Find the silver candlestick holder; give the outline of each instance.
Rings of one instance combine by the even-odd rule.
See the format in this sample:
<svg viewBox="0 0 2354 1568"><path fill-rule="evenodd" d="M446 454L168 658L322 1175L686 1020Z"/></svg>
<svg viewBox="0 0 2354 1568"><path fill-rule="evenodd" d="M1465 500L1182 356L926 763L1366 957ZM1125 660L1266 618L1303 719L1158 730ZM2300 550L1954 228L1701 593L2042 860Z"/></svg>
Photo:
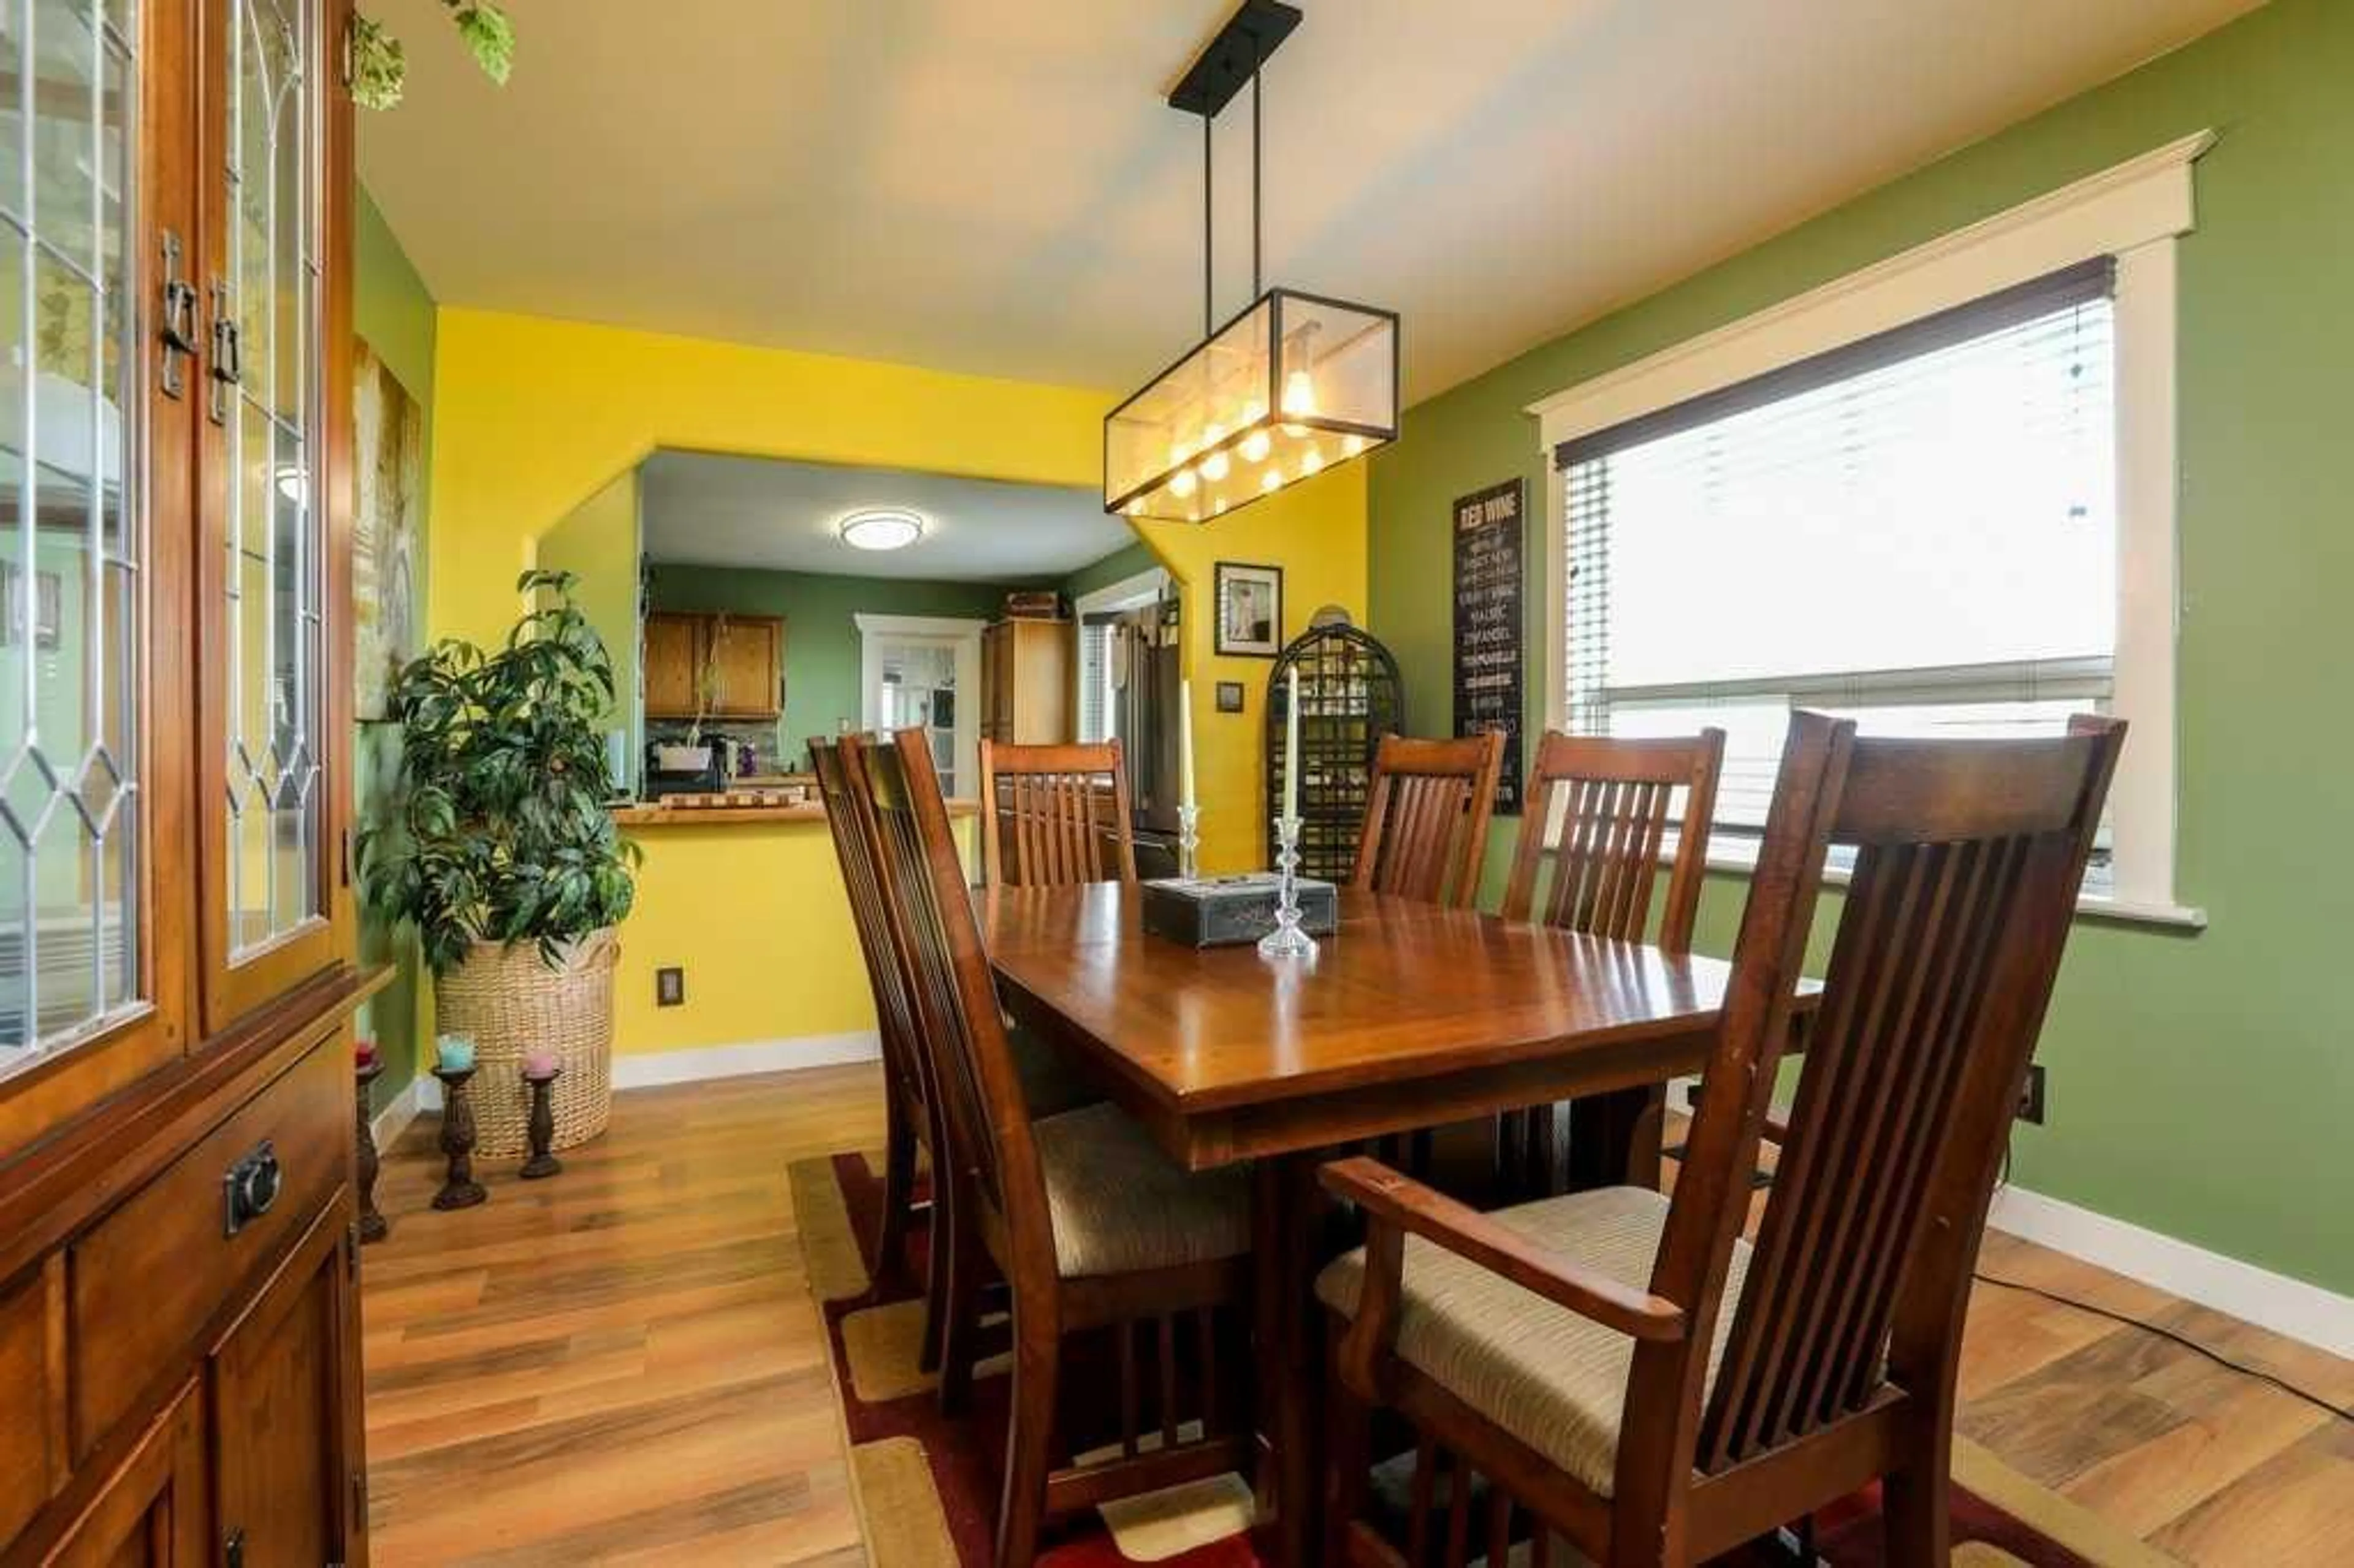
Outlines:
<svg viewBox="0 0 2354 1568"><path fill-rule="evenodd" d="M1178 806L1179 832L1178 842L1181 877L1188 882L1199 877L1198 848L1199 842L1198 831L1199 807L1192 803Z"/></svg>
<svg viewBox="0 0 2354 1568"><path fill-rule="evenodd" d="M1312 957L1318 950L1318 943L1301 928L1301 916L1298 903L1297 869L1300 860L1298 846L1302 820L1293 814L1278 820L1278 844L1277 856L1278 895L1275 927L1258 941L1257 949L1262 958L1288 959Z"/></svg>

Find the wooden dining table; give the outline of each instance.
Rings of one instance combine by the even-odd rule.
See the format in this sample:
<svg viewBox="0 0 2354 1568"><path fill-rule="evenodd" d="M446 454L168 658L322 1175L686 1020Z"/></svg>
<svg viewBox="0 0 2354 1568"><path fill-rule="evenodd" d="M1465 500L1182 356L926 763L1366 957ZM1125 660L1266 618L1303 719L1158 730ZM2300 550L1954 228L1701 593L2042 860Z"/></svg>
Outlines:
<svg viewBox="0 0 2354 1568"><path fill-rule="evenodd" d="M1195 948L1145 932L1136 887L1104 883L1054 888L988 888L974 895L1004 1007L1023 1026L1056 1044L1107 1096L1143 1125L1173 1162L1199 1171L1249 1160L1253 1175L1259 1386L1265 1391L1263 1486L1271 1491L1281 1562L1316 1563L1322 1359L1312 1288L1323 1224L1314 1173L1334 1152L1369 1139L1422 1130L1510 1109L1575 1100L1570 1140L1575 1184L1658 1181L1657 1101L1665 1082L1703 1066L1731 973L1726 962L1357 890L1340 891L1338 927L1309 959L1263 959L1251 945Z"/></svg>

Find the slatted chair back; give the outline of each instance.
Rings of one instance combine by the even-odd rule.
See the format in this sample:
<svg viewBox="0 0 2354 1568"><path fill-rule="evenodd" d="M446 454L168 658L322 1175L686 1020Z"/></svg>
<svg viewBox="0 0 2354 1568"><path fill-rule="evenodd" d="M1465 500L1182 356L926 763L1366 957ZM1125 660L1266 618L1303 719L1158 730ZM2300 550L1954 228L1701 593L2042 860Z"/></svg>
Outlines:
<svg viewBox="0 0 2354 1568"><path fill-rule="evenodd" d="M1651 1283L1655 1295L1694 1306L1689 1333L1678 1346L1638 1348L1617 1472L1620 1488L1656 1486L1677 1462L1717 1474L1818 1436L1839 1446L1835 1427L1891 1397L1914 1403L1921 1426L1947 1427L1968 1287L2011 1117L2036 1044L2125 728L2115 720L2076 719L2067 736L1993 742L1855 738L1851 723L1797 715L1736 949L1732 986ZM1809 1024L1795 1107L1713 1387L1702 1409L1702 1383L1732 1251L1749 1208L1749 1184L1829 845L1852 848L1855 858L1818 1011ZM1636 1420L1646 1402L1671 1398L1677 1421Z"/></svg>
<svg viewBox="0 0 2354 1568"><path fill-rule="evenodd" d="M1476 898L1488 828L1502 760L1504 737L1500 731L1456 739L1426 739L1387 736L1379 742L1373 768L1366 814L1352 881L1359 888L1468 908Z"/></svg>
<svg viewBox="0 0 2354 1568"><path fill-rule="evenodd" d="M894 1086L914 1107L930 1107L934 1103L929 1065L920 1039L910 979L889 931L876 842L869 821L858 811L838 744L832 737L812 737L807 746L854 917L854 925L874 996L885 1071ZM931 1126L919 1123L928 1143Z"/></svg>
<svg viewBox="0 0 2354 1568"><path fill-rule="evenodd" d="M1121 743L1116 739L1098 744L1020 745L981 742L980 765L984 878L988 885L1051 886L1116 879L1133 885L1138 878L1131 833L1130 800Z"/></svg>
<svg viewBox="0 0 2354 1568"><path fill-rule="evenodd" d="M930 1044L930 1070L943 1107L955 1165L970 1177L967 1192L984 1204L983 1224L1002 1226L1017 1265L1008 1274L1051 1281L1056 1274L1044 1181L1023 1096L926 731L910 727L875 744L847 736L842 746L848 780L874 823L888 927L909 972L921 1038Z"/></svg>
<svg viewBox="0 0 2354 1568"><path fill-rule="evenodd" d="M1617 738L1545 732L1531 771L1514 856L1500 912L1506 919L1537 921L1582 933L1639 941L1649 939L1669 951L1689 952L1700 898L1725 737L1722 729L1709 728L1690 738ZM1650 937L1650 916L1659 868L1671 820L1677 834L1656 938Z"/></svg>

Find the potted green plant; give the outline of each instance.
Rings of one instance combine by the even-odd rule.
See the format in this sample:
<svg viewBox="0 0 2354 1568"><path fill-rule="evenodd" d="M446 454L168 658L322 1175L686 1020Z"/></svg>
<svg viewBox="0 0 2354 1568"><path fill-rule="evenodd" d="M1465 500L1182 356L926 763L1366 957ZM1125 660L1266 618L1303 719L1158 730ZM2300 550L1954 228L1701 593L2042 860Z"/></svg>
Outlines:
<svg viewBox="0 0 2354 1568"><path fill-rule="evenodd" d="M493 653L462 640L443 640L398 672L387 698L387 715L400 726L400 768L387 820L363 830L357 842L364 899L389 921L413 926L434 979L440 1030L472 1036L477 1054L478 1152L493 1157L524 1151L525 1097L519 1070L525 1055L546 1053L558 1058L556 1148L568 1148L602 1130L610 1112L614 927L631 907L637 847L619 835L608 805L613 792L601 726L615 695L610 657L572 596L572 574L532 570L517 580L535 602Z"/></svg>

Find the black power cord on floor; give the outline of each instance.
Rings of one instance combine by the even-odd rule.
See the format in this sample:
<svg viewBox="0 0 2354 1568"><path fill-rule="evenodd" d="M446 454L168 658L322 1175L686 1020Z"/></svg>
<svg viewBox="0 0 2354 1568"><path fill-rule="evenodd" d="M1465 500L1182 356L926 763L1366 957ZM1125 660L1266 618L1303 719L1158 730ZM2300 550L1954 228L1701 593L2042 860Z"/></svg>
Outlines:
<svg viewBox="0 0 2354 1568"><path fill-rule="evenodd" d="M2343 1407L2272 1373L2231 1358L2186 1335L2142 1319L2022 1281L1996 1277L1980 1270L1972 1275L1978 1282L2040 1297L2059 1305L2101 1317L2170 1341L2224 1368L2271 1385L2341 1420L2354 1422L2354 1407Z"/></svg>

